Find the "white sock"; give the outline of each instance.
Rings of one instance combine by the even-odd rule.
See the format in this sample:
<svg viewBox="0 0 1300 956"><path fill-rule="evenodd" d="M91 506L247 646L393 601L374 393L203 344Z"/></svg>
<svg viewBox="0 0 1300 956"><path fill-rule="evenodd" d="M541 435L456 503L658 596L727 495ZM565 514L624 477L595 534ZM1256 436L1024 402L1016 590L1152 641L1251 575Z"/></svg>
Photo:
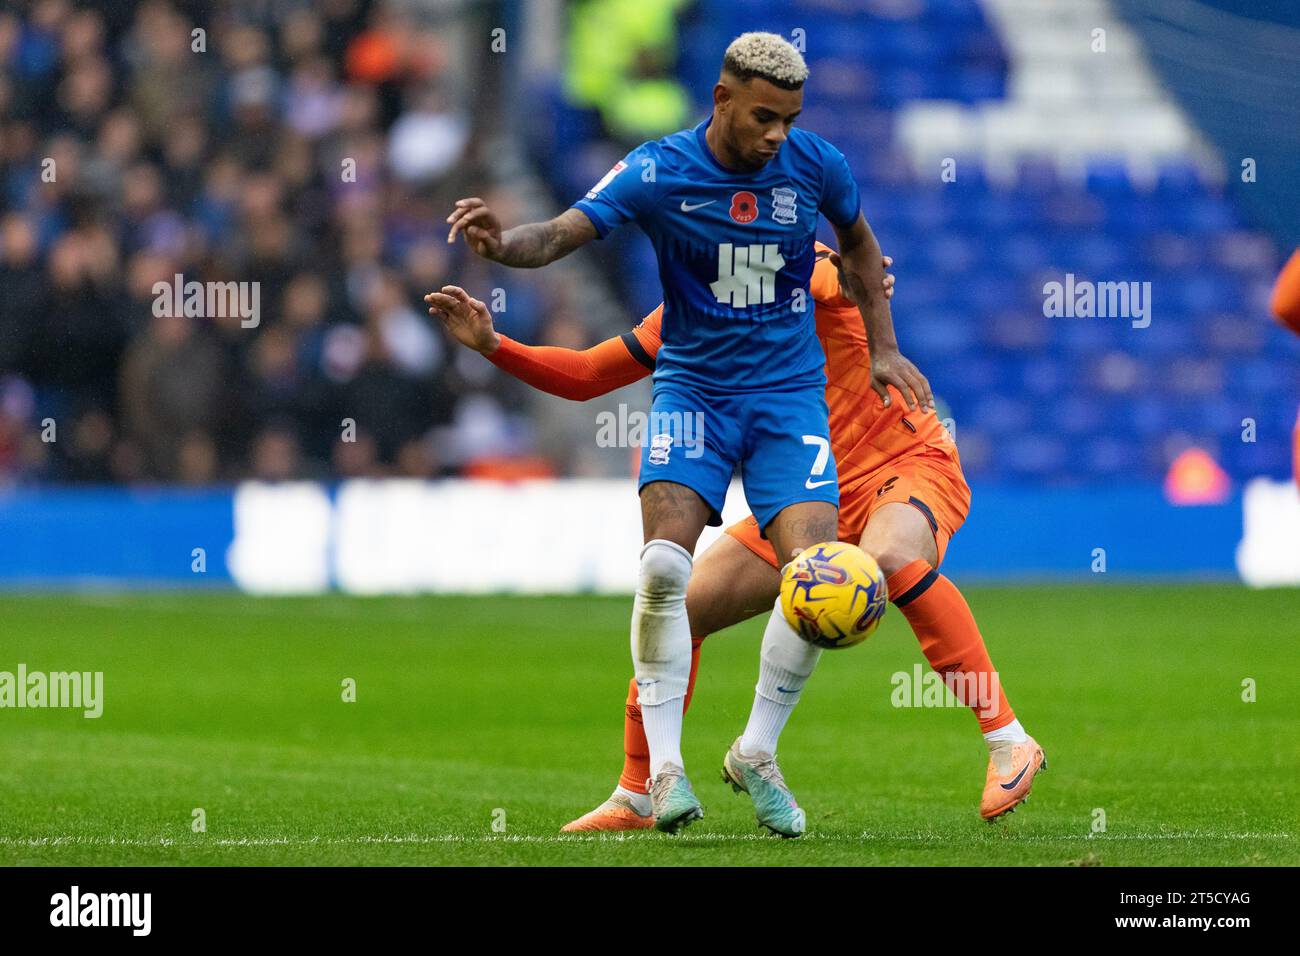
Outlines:
<svg viewBox="0 0 1300 956"><path fill-rule="evenodd" d="M620 785L615 788L611 798L620 797L625 798L636 812L642 816L649 816L652 811L650 795L634 792Z"/></svg>
<svg viewBox="0 0 1300 956"><path fill-rule="evenodd" d="M643 724L648 744L651 776L656 776L668 763L684 766L681 752L681 739L684 699L689 679L691 659L691 635L686 609L686 591L692 567L692 557L683 547L665 540L655 538L643 547L631 627L631 647Z"/></svg>
<svg viewBox="0 0 1300 956"><path fill-rule="evenodd" d="M767 625L761 647L760 672L752 710L741 741L741 752L747 755L760 753L775 754L780 734L799 699L805 683L814 670L822 649L803 640L785 619L778 599Z"/></svg>
<svg viewBox="0 0 1300 956"><path fill-rule="evenodd" d="M989 745L1004 741L1010 741L1014 743L1020 743L1027 739L1027 735L1018 719L1014 719L1011 723L990 732L984 733L984 738Z"/></svg>
<svg viewBox="0 0 1300 956"><path fill-rule="evenodd" d="M650 758L651 780L670 764L684 768L684 760L681 753L681 743L684 703L683 697L676 697L671 700L655 705L640 704Z"/></svg>

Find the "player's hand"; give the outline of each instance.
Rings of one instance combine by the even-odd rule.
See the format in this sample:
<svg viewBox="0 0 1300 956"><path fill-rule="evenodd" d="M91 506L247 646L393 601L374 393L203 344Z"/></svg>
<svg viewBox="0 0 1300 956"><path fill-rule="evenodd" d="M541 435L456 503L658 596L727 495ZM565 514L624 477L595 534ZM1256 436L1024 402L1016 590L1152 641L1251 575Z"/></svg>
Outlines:
<svg viewBox="0 0 1300 956"><path fill-rule="evenodd" d="M430 305L429 314L440 319L444 327L453 338L470 348L488 356L500 346L500 336L495 331L490 313L484 302L472 298L460 287L449 285L424 297L424 301Z"/></svg>
<svg viewBox="0 0 1300 956"><path fill-rule="evenodd" d="M894 261L891 256L882 256L882 262L885 272L882 285L886 299L892 298L895 284L895 276L888 272ZM838 253L832 252L828 258L840 274L841 288L846 289L846 278L843 272L841 260Z"/></svg>
<svg viewBox="0 0 1300 956"><path fill-rule="evenodd" d="M896 349L878 353L875 349L871 353L872 386L887 407L892 403L887 387L892 386L898 390L911 410L933 411L935 407L933 395L927 379L912 363Z"/></svg>
<svg viewBox="0 0 1300 956"><path fill-rule="evenodd" d="M445 220L451 225L447 240L449 244L454 243L457 234L463 231L467 243L474 252L483 258L494 260L500 252L502 245L502 230L499 220L482 199L475 197L456 201L454 210Z"/></svg>

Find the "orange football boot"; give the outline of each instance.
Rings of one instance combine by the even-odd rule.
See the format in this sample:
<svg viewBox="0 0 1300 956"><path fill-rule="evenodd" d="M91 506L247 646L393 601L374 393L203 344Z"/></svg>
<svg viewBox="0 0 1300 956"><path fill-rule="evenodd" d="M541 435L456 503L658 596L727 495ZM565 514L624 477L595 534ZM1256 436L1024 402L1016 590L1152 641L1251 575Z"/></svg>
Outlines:
<svg viewBox="0 0 1300 956"><path fill-rule="evenodd" d="M654 815L639 815L624 796L616 794L589 812L562 827L561 832L587 832L604 831L608 832L647 829L654 827Z"/></svg>
<svg viewBox="0 0 1300 956"><path fill-rule="evenodd" d="M980 807L980 816L990 822L1015 810L1017 806L1027 800L1034 777L1041 771L1046 770L1046 761L1043 749L1031 736L1018 744L1008 741L996 743L991 750L985 785Z"/></svg>

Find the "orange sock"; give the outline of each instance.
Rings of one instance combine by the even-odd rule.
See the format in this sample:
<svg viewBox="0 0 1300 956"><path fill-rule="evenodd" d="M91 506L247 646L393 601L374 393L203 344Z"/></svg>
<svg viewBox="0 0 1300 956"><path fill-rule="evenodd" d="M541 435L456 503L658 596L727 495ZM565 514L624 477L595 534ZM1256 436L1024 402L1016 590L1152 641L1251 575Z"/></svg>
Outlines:
<svg viewBox="0 0 1300 956"><path fill-rule="evenodd" d="M1010 724L1015 718L971 611L957 587L923 560L918 558L888 577L887 589L891 599L911 625L932 668L943 676L958 698L964 702L976 698L972 706L983 734ZM995 688L997 701L992 699Z"/></svg>
<svg viewBox="0 0 1300 956"><path fill-rule="evenodd" d="M625 760L618 785L636 793L647 794L646 782L649 776L649 757L648 744L643 726L636 681L633 677L629 683L629 689L625 709L624 742ZM683 713L689 707L696 680L703 636L692 638L691 667L684 699Z"/></svg>

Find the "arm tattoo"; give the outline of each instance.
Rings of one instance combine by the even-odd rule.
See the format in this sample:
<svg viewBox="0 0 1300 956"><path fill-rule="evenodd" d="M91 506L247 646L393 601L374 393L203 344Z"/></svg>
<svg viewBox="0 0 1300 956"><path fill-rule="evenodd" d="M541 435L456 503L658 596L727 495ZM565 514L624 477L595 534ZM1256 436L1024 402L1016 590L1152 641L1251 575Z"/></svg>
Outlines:
<svg viewBox="0 0 1300 956"><path fill-rule="evenodd" d="M502 249L497 261L509 266L523 268L541 267L562 257L595 237L595 229L588 218L578 210L570 209L561 215L543 223L526 224L506 231L502 234Z"/></svg>

